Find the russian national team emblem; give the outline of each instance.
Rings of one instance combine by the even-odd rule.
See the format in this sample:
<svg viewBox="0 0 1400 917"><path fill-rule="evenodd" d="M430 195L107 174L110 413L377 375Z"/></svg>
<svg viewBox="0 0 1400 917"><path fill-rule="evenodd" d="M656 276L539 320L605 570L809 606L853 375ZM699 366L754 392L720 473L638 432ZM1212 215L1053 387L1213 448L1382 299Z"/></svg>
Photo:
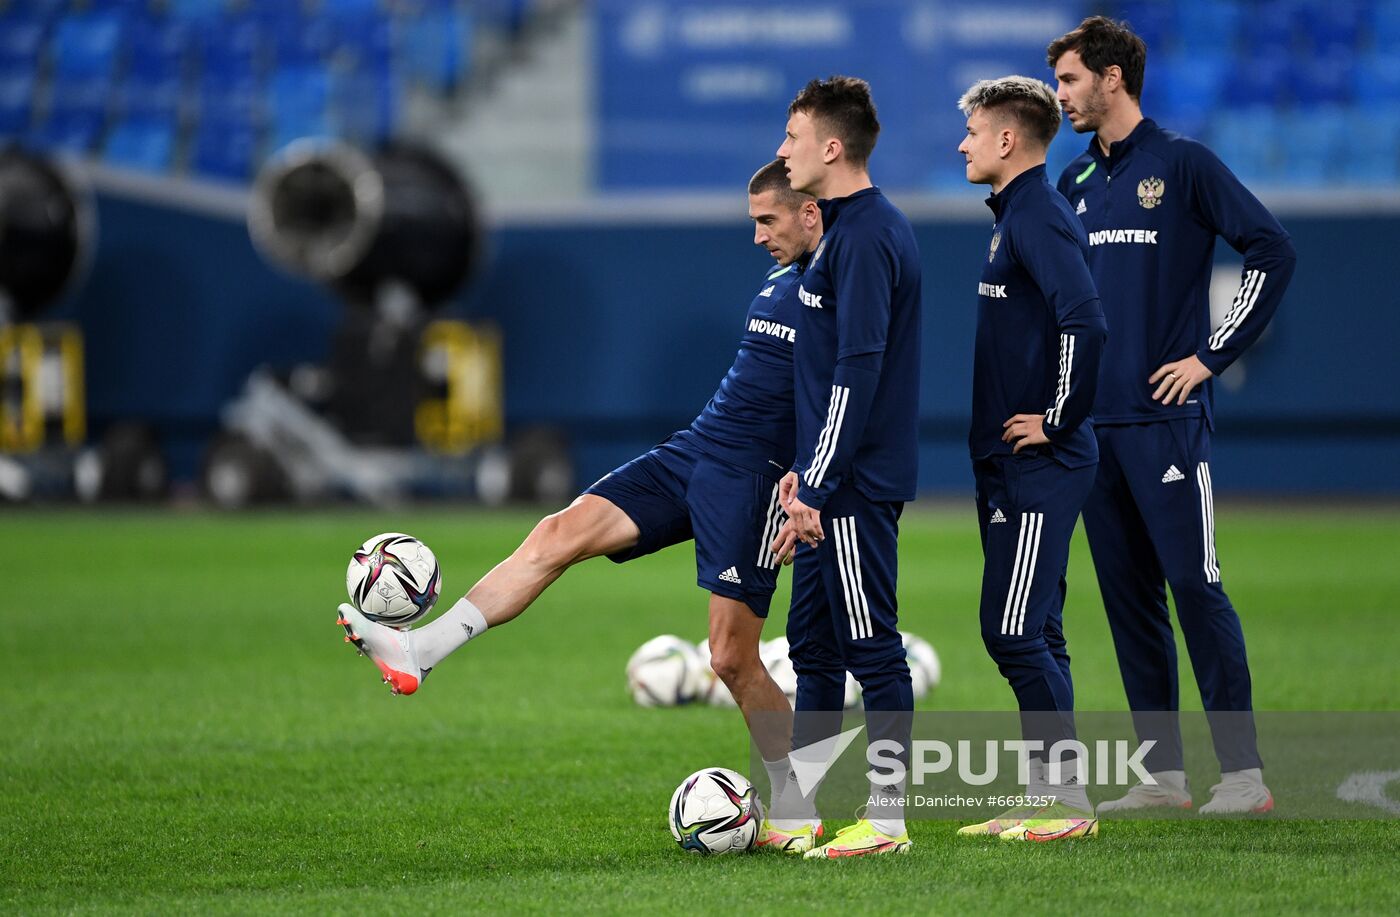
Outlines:
<svg viewBox="0 0 1400 917"><path fill-rule="evenodd" d="M990 243L988 258L989 264L993 261L1001 240L1001 233L999 230L994 233Z"/></svg>
<svg viewBox="0 0 1400 917"><path fill-rule="evenodd" d="M1161 203L1164 190L1164 183L1162 179L1155 177L1148 177L1140 182L1137 189L1138 200L1141 206L1146 209L1153 209Z"/></svg>

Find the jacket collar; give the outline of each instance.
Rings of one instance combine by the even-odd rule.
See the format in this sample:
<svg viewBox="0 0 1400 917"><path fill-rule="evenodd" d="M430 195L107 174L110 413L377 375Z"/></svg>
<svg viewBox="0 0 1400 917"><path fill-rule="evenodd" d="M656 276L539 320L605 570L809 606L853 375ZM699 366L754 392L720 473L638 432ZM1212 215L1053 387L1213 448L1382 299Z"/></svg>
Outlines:
<svg viewBox="0 0 1400 917"><path fill-rule="evenodd" d="M1046 168L1043 163L1026 170L1018 175L998 192L991 195L986 199L986 203L993 213L995 218L999 221L1009 202L1030 184L1044 180Z"/></svg>

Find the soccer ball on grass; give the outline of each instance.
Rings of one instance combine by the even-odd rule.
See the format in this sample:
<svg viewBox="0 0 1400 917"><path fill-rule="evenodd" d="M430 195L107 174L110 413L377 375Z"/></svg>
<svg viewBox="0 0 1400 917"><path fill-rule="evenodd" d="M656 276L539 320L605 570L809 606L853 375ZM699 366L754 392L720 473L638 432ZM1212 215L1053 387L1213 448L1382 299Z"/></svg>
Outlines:
<svg viewBox="0 0 1400 917"><path fill-rule="evenodd" d="M701 855L721 854L748 851L754 847L763 815L756 791L745 777L730 769L719 767L709 767L696 772L688 777L678 786L671 799L668 819L672 835L682 849Z"/></svg>

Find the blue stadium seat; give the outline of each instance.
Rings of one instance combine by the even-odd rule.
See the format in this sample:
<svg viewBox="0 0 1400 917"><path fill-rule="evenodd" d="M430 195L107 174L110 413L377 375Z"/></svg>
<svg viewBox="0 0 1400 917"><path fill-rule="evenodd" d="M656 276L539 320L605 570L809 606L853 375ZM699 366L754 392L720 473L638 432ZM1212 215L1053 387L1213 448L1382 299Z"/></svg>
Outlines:
<svg viewBox="0 0 1400 917"><path fill-rule="evenodd" d="M35 86L35 79L31 73L0 73L0 137L16 137L25 135L30 128L33 110L33 101Z"/></svg>
<svg viewBox="0 0 1400 917"><path fill-rule="evenodd" d="M1369 107L1354 109L1347 114L1350 122L1349 137L1364 138L1363 142L1348 144L1346 151L1344 170L1338 177L1342 183L1372 187L1400 184L1400 108L1381 110Z"/></svg>
<svg viewBox="0 0 1400 917"><path fill-rule="evenodd" d="M1224 98L1231 105L1238 108L1262 106L1276 107L1282 104L1288 96L1289 82L1293 63L1291 55L1257 48L1254 54L1238 57L1233 61L1231 77L1224 83Z"/></svg>
<svg viewBox="0 0 1400 917"><path fill-rule="evenodd" d="M1400 53L1386 53L1372 52L1357 59L1354 72L1353 95L1359 105L1370 107L1376 106L1388 108L1400 105Z"/></svg>
<svg viewBox="0 0 1400 917"><path fill-rule="evenodd" d="M1248 185L1276 183L1279 172L1277 136L1278 132L1277 117L1270 108L1257 108L1221 111L1212 118L1207 143L1227 166Z"/></svg>
<svg viewBox="0 0 1400 917"><path fill-rule="evenodd" d="M1163 53L1174 43L1175 27L1172 4L1158 0L1131 0L1116 5L1113 15L1117 18L1126 20L1135 33L1141 37L1148 47L1149 61L1156 55Z"/></svg>
<svg viewBox="0 0 1400 917"><path fill-rule="evenodd" d="M38 18L47 21L52 21L58 17L69 4L70 0L9 0L5 8L5 14L28 18Z"/></svg>
<svg viewBox="0 0 1400 917"><path fill-rule="evenodd" d="M1353 52L1360 43L1365 5L1354 0L1304 0L1299 10L1299 19L1309 47L1316 53Z"/></svg>
<svg viewBox="0 0 1400 917"><path fill-rule="evenodd" d="M469 15L450 6L438 8L427 6L421 14L404 22L403 41L403 55L408 74L417 82L437 91L451 91L456 89L469 68L471 44L473 39L473 21Z"/></svg>
<svg viewBox="0 0 1400 917"><path fill-rule="evenodd" d="M193 33L192 29L186 21L166 17L136 17L129 22L127 30L128 44L126 79L144 85L160 85L181 80L185 75Z"/></svg>
<svg viewBox="0 0 1400 917"><path fill-rule="evenodd" d="M1245 11L1242 5L1234 0L1182 0L1176 5L1175 28L1181 46L1189 47L1191 53L1199 57L1209 54L1221 55L1232 51L1238 38Z"/></svg>
<svg viewBox="0 0 1400 917"><path fill-rule="evenodd" d="M55 104L50 110L46 118L32 129L29 136L35 145L48 149L77 154L85 154L94 150L105 124L105 112L86 106L68 107Z"/></svg>
<svg viewBox="0 0 1400 917"><path fill-rule="evenodd" d="M332 98L332 124L337 134L351 140L369 145L373 145L388 139L396 127L403 105L403 84L395 72L386 67L350 71L339 76L333 83Z"/></svg>
<svg viewBox="0 0 1400 917"><path fill-rule="evenodd" d="M100 79L108 77L114 70L122 39L122 19L116 15L90 14L66 17L58 23L52 42L52 50L55 79L69 80Z"/></svg>
<svg viewBox="0 0 1400 917"><path fill-rule="evenodd" d="M329 16L328 20L331 30L332 55L337 66L352 70L357 69L385 69L393 65L394 31L391 18L377 14L351 14L342 10Z"/></svg>
<svg viewBox="0 0 1400 917"><path fill-rule="evenodd" d="M246 183L252 175L259 146L257 133L248 125L213 122L201 123L193 139L189 165L193 172L204 177Z"/></svg>
<svg viewBox="0 0 1400 917"><path fill-rule="evenodd" d="M259 29L255 23L246 19L221 18L205 21L200 27L202 31L202 63L204 79L234 83L255 82L261 73L262 65L261 53L263 47Z"/></svg>
<svg viewBox="0 0 1400 917"><path fill-rule="evenodd" d="M0 20L0 73L20 73L33 74L38 71L40 58L48 33L48 24L38 17L17 17Z"/></svg>
<svg viewBox="0 0 1400 917"><path fill-rule="evenodd" d="M1371 9L1371 26L1373 46L1377 52L1395 54L1400 47L1400 0L1378 0Z"/></svg>
<svg viewBox="0 0 1400 917"><path fill-rule="evenodd" d="M1350 102L1355 81L1356 61L1350 52L1334 52L1319 56L1306 56L1297 66L1295 79L1289 80L1294 101L1303 106L1338 105Z"/></svg>
<svg viewBox="0 0 1400 917"><path fill-rule="evenodd" d="M1343 175L1351 152L1346 141L1346 133L1349 126L1349 112L1340 106L1324 106L1297 111L1285 119L1283 133L1287 140L1283 148L1283 176L1290 185L1305 187L1323 187Z"/></svg>
<svg viewBox="0 0 1400 917"><path fill-rule="evenodd" d="M112 91L112 108L115 119L124 120L128 119L163 120L177 121L182 111L183 87L178 81L155 82L149 83L128 79L114 84Z"/></svg>
<svg viewBox="0 0 1400 917"><path fill-rule="evenodd" d="M1212 111L1219 102L1228 74L1227 58L1193 52L1178 52L1157 59L1156 72L1148 82L1157 95L1162 114L1170 118L1191 117Z"/></svg>
<svg viewBox="0 0 1400 917"><path fill-rule="evenodd" d="M298 138L309 136L320 136L329 134L330 80L325 68L299 67L275 73L269 85L269 106L273 148L277 149Z"/></svg>
<svg viewBox="0 0 1400 917"><path fill-rule="evenodd" d="M192 22L205 22L217 18L225 12L228 6L225 0L166 0L166 4L172 17Z"/></svg>
<svg viewBox="0 0 1400 917"><path fill-rule="evenodd" d="M173 164L177 132L174 121L151 120L142 118L123 121L114 127L106 142L103 155L105 160L114 165L151 172L168 172Z"/></svg>
<svg viewBox="0 0 1400 917"><path fill-rule="evenodd" d="M1298 41L1297 27L1299 19L1296 0L1262 0L1254 5L1248 20L1248 27L1242 29L1241 35L1248 53L1270 57L1290 54L1294 51Z"/></svg>

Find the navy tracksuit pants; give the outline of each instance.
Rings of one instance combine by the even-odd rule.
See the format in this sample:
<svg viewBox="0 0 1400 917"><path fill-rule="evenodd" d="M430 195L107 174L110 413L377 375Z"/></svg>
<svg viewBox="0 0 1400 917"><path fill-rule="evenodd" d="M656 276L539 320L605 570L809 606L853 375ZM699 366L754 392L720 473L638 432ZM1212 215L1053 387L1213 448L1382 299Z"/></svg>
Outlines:
<svg viewBox="0 0 1400 917"><path fill-rule="evenodd" d="M1215 546L1210 467L1210 430L1204 418L1123 425L1095 425L1101 458L1094 487L1082 513L1130 708L1134 711L1139 740L1154 739L1159 743L1146 755L1145 764L1152 771L1184 769L1180 729L1175 713L1179 708L1178 659L1165 588L1169 584L1223 772L1260 766L1252 710L1251 682L1240 620L1223 588Z"/></svg>
<svg viewBox="0 0 1400 917"><path fill-rule="evenodd" d="M1094 465L1068 469L1040 450L1027 450L1015 455L996 455L974 461L977 505L984 560L980 610L981 633L989 654L1016 694L1025 739L1042 741L1047 750L1058 740L1074 738L1073 718L1074 696L1062 619L1066 590L1065 576L1073 530L1094 480Z"/></svg>
<svg viewBox="0 0 1400 917"><path fill-rule="evenodd" d="M850 671L862 687L870 739L894 739L906 752L896 756L907 761L913 706L912 685L897 618L898 523L904 504L871 500L846 483L830 497L820 513L825 538L816 549L800 545L795 555L791 603L787 627L791 659L798 677L793 747L798 749L840 731L846 671Z"/></svg>

